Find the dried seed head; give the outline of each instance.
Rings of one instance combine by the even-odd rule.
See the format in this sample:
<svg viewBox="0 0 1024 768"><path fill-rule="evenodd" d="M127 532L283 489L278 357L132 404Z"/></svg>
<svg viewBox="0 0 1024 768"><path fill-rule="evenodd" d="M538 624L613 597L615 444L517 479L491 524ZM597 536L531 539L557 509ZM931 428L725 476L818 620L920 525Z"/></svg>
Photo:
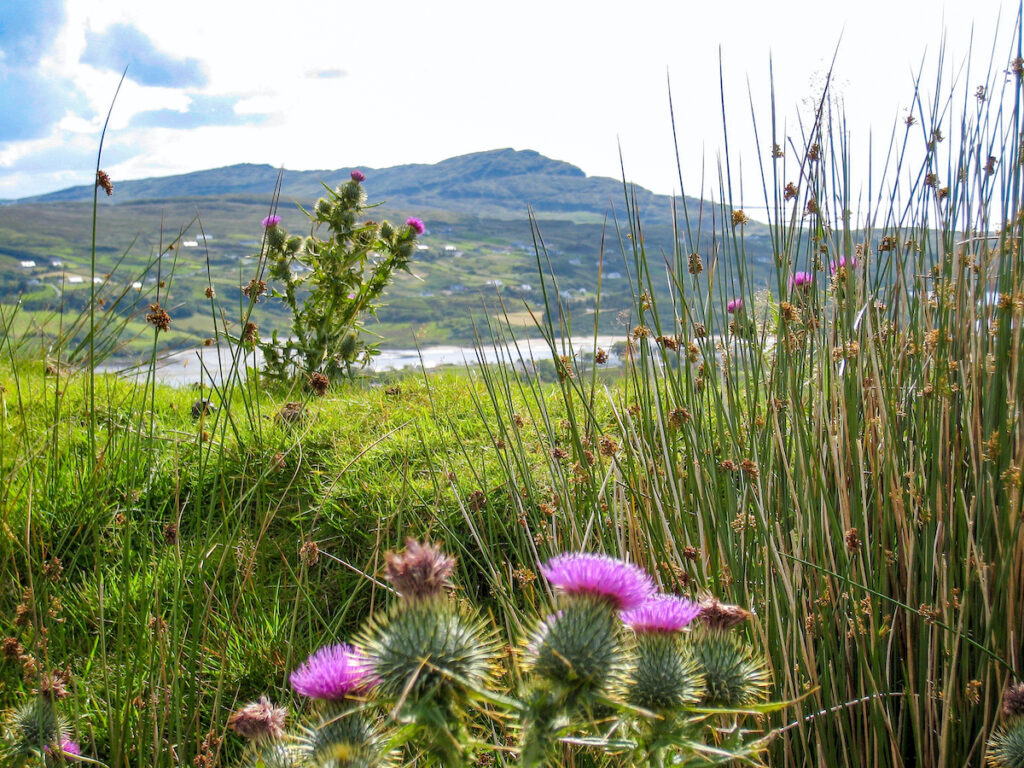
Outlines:
<svg viewBox="0 0 1024 768"><path fill-rule="evenodd" d="M211 299L215 298L216 294L214 288L211 286L207 286L205 290L204 289L204 294L206 298Z"/></svg>
<svg viewBox="0 0 1024 768"><path fill-rule="evenodd" d="M163 535L166 543L173 546L177 543L179 531L178 525L174 522L168 522L163 529Z"/></svg>
<svg viewBox="0 0 1024 768"><path fill-rule="evenodd" d="M66 669L62 670L57 669L50 673L44 673L40 676L37 693L41 696L50 701L55 701L67 698L69 694L67 686L70 682L70 670Z"/></svg>
<svg viewBox="0 0 1024 768"><path fill-rule="evenodd" d="M387 553L385 557L386 563L385 576L406 600L417 600L439 595L447 584L455 565L455 559L443 553L439 545L419 542L411 538L406 541L406 549L401 553Z"/></svg>
<svg viewBox="0 0 1024 768"><path fill-rule="evenodd" d="M107 196L111 196L113 193L113 184L109 175L104 170L97 170L96 182L96 186L103 189Z"/></svg>
<svg viewBox="0 0 1024 768"><path fill-rule="evenodd" d="M279 739L284 733L284 727L287 714L286 708L274 706L266 696L261 696L257 702L250 702L232 714L227 721L228 727L246 739L253 740L264 738L273 739Z"/></svg>
<svg viewBox="0 0 1024 768"><path fill-rule="evenodd" d="M467 496L467 505L474 511L478 511L484 508L486 504L486 495L482 490L476 489Z"/></svg>
<svg viewBox="0 0 1024 768"><path fill-rule="evenodd" d="M732 212L732 223L733 227L747 225L750 221L749 216L741 209L737 209Z"/></svg>
<svg viewBox="0 0 1024 768"><path fill-rule="evenodd" d="M307 567L315 565L319 560L320 552L317 543L312 540L307 540L299 547L299 556L301 563Z"/></svg>
<svg viewBox="0 0 1024 768"><path fill-rule="evenodd" d="M594 360L596 364L601 365L605 364L608 360L608 355L607 351L602 348L598 348L595 354Z"/></svg>
<svg viewBox="0 0 1024 768"><path fill-rule="evenodd" d="M556 371L560 380L564 381L573 379L575 376L572 366L572 362L570 357L566 355L562 355L557 358L556 363Z"/></svg>
<svg viewBox="0 0 1024 768"><path fill-rule="evenodd" d="M698 617L709 629L727 630L746 622L751 616L750 612L736 605L724 604L716 598L708 596L701 601L701 612Z"/></svg>
<svg viewBox="0 0 1024 768"><path fill-rule="evenodd" d="M318 372L319 373L313 373L309 381L310 388L316 395L321 397L325 395L330 385L328 377L323 374Z"/></svg>
<svg viewBox="0 0 1024 768"><path fill-rule="evenodd" d="M703 263L701 255L697 252L693 252L689 255L688 262L688 270L691 274L698 275L703 271Z"/></svg>
<svg viewBox="0 0 1024 768"><path fill-rule="evenodd" d="M598 445L599 453L604 456L611 457L617 453L620 447L618 442L612 437L607 435L603 435L599 438Z"/></svg>
<svg viewBox="0 0 1024 768"><path fill-rule="evenodd" d="M18 661L24 652L24 648L16 638L8 636L0 644L4 658L11 661Z"/></svg>
<svg viewBox="0 0 1024 768"><path fill-rule="evenodd" d="M264 281L254 277L243 289L243 293L248 299L257 300L267 291L267 283Z"/></svg>
<svg viewBox="0 0 1024 768"><path fill-rule="evenodd" d="M159 303L150 304L150 311L146 316L146 321L162 332L169 330L171 319L168 313L161 307Z"/></svg>
<svg viewBox="0 0 1024 768"><path fill-rule="evenodd" d="M669 413L668 420L671 427L678 429L687 423L692 419L691 413L686 409L682 407L676 407Z"/></svg>
<svg viewBox="0 0 1024 768"><path fill-rule="evenodd" d="M1024 682L1009 686L1004 693L1001 712L1004 718L1014 718L1024 716Z"/></svg>
<svg viewBox="0 0 1024 768"><path fill-rule="evenodd" d="M258 331L258 326L255 322L249 321L245 325L242 335L242 339L247 343L254 344L259 340Z"/></svg>
<svg viewBox="0 0 1024 768"><path fill-rule="evenodd" d="M844 538L848 551L854 553L860 550L861 546L861 539L857 528L853 527L846 531Z"/></svg>

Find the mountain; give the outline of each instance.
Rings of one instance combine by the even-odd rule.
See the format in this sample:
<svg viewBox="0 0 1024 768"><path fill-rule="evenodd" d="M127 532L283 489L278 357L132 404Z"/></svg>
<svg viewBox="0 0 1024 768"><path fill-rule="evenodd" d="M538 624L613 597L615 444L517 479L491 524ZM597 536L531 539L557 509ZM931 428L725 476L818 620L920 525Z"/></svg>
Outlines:
<svg viewBox="0 0 1024 768"><path fill-rule="evenodd" d="M435 164L416 164L377 169L362 167L374 218L401 222L411 214L427 222L410 273L398 275L385 296L386 305L368 330L393 346L410 346L414 337L423 342L471 342L484 316L526 323L543 304L529 210L535 213L545 248L544 269L557 280L559 301L576 326L623 334L634 306L635 270L631 243L620 237L610 214L616 215L620 232L626 231L626 192L620 180L588 176L577 167L533 152L502 149L454 157ZM104 300L128 299L129 331L151 339L144 319L150 303L157 301L169 310L174 322L160 342L187 345L214 335L206 288L213 287L225 317L236 317L245 303L241 290L260 270L261 220L268 214L279 172L282 178L281 227L296 234L310 233L310 221L297 204L307 209L330 188L347 181L351 170L281 171L267 165L243 164L167 177L114 181L114 196L100 195L96 216L97 242L92 251L93 186L81 186L0 205L0 305L17 301L19 327L49 336L61 317L52 310L82 311L91 294L93 262ZM655 264L677 252L672 199L635 186L628 189L640 212L646 249ZM763 283L771 267L771 239L766 227L751 222L743 231L749 278ZM288 332L289 317L280 300L261 301L256 314L261 333ZM704 202L700 252L713 255L711 205ZM651 274L655 291L668 290L669 278L662 268ZM699 201L687 199L691 224L696 224ZM732 290L721 285L730 276L716 272L716 290Z"/></svg>
<svg viewBox="0 0 1024 768"><path fill-rule="evenodd" d="M551 159L531 150L500 149L458 156L433 164L410 164L378 169L360 167L367 175L374 199L386 200L390 208L428 212L441 211L504 219L524 219L529 206L539 215L579 221L599 221L614 207L621 211L625 201L622 181L604 177L588 177L581 169L566 162ZM268 165L240 164L173 176L115 182L115 196L103 200L103 205L116 205L144 200L166 200L201 197L257 197L268 201L280 171ZM282 200L309 204L324 195L323 184L332 188L349 179L350 168L338 170L282 171ZM671 198L635 186L636 201L649 224L670 222ZM85 185L13 201L20 204L92 201L93 187Z"/></svg>

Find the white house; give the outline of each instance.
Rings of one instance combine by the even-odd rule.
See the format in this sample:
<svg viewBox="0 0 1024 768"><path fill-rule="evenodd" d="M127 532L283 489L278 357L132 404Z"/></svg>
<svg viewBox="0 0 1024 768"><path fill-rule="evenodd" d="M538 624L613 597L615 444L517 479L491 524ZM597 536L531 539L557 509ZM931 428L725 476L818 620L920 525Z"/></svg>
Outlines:
<svg viewBox="0 0 1024 768"><path fill-rule="evenodd" d="M80 284L84 283L84 279L82 276L74 275L69 275L66 281L70 284Z"/></svg>
<svg viewBox="0 0 1024 768"><path fill-rule="evenodd" d="M36 268L36 262L32 260L26 260L24 261L20 261L21 268L26 269Z"/></svg>

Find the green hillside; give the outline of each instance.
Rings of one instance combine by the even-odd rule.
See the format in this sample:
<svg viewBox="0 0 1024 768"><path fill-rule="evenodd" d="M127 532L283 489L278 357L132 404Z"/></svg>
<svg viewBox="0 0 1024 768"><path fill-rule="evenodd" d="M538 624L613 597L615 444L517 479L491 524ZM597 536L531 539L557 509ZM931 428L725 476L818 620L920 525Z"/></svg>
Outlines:
<svg viewBox="0 0 1024 768"><path fill-rule="evenodd" d="M436 164L365 170L371 202L382 202L374 218L401 221L414 214L428 225L410 275L401 275L389 291L386 306L368 328L389 346L472 340L474 323L497 311L499 296L509 311L528 320L527 306L537 308L537 254L528 211L535 215L547 258L573 322L592 330L601 273L599 327L604 333L625 330L628 321L619 314L631 305L628 284L633 262L630 243L616 235L616 222L625 223L626 193L621 181L588 177L578 168L529 151L497 150L452 158ZM167 343L190 344L212 335L212 322L203 292L212 283L229 322L242 302L241 289L258 272L263 218L271 208L278 171L268 166L239 165L171 177L116 182L113 197L102 196L98 211L97 276L110 282L101 289L130 308L138 327L161 282L160 301L172 314L172 333L166 335ZM81 186L0 206L0 289L5 297L20 297L23 324L45 324L55 308L81 311L89 294L92 187ZM330 171L283 171L279 212L288 231L308 234L310 224L304 212L324 191L321 182L333 186L348 178L349 169ZM632 187L628 190L645 221L645 248L659 260L674 251L671 198ZM752 273L763 281L768 273L770 242L766 228L753 224L745 228L746 250ZM287 331L285 314L272 298L256 309L261 332ZM691 222L701 214L699 201L687 200ZM704 233L709 231L711 205L704 203ZM706 233L702 252L713 252Z"/></svg>

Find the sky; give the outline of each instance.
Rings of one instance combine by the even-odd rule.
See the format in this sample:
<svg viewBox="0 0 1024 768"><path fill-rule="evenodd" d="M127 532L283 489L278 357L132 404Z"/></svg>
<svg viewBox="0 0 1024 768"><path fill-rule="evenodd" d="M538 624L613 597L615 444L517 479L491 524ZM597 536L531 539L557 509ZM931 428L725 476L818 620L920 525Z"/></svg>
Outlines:
<svg viewBox="0 0 1024 768"><path fill-rule="evenodd" d="M466 153L506 147L535 150L597 176L622 177L662 194L678 193L713 195L724 146L720 63L736 196L752 208L761 195L757 165L771 150L772 84L778 135L797 141L835 56L834 92L846 113L854 158L876 154L911 106L915 72L933 84L944 40L944 77L970 85L985 82L991 59L995 83L1008 63L1016 2L916 0L694 2L690 0L460 2L456 0L275 2L227 0L147 2L136 0L0 0L0 199L12 199L92 182L102 126L126 66L128 71L114 103L101 164L117 180L176 174L244 162L269 164L297 170L383 167L407 163L431 163ZM677 167L669 105L671 90L679 152ZM755 142L752 113L761 139Z"/></svg>

